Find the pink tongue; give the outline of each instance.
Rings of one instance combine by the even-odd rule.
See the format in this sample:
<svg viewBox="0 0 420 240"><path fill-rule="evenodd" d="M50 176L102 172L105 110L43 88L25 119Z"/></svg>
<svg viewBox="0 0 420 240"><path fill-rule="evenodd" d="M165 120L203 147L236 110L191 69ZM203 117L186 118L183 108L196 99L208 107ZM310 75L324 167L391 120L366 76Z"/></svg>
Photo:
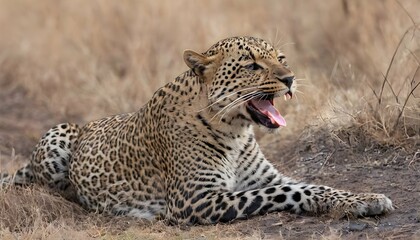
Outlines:
<svg viewBox="0 0 420 240"><path fill-rule="evenodd" d="M251 100L253 106L255 106L258 110L269 118L273 124L276 123L280 126L286 126L286 122L284 118L282 117L278 111L269 100L263 100L259 101L255 100Z"/></svg>

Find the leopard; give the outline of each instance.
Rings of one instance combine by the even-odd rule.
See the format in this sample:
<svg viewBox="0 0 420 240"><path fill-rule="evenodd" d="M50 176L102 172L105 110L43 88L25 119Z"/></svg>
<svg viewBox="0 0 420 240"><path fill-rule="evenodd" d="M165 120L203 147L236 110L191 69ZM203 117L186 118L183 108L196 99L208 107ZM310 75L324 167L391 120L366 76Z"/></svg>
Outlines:
<svg viewBox="0 0 420 240"><path fill-rule="evenodd" d="M3 174L2 183L15 185L39 184L59 192L75 192L79 204L89 210L112 215L120 215L149 220L165 219L168 223L192 225L225 223L273 212L287 211L298 214L321 214L339 212L348 216L361 217L387 214L394 209L391 200L383 194L369 193L356 193L327 186L301 182L283 174L263 154L257 140L254 128L258 127L273 131L286 127L286 120L275 106L274 100L279 97L292 99L297 88L295 75L287 64L285 54L267 41L256 37L242 36L227 38L216 43L203 53L187 50L183 52L183 60L189 69L156 91L150 100L136 112L114 115L90 122L83 126L72 123L62 123L52 128L42 137L32 153L30 163L11 175Z"/></svg>

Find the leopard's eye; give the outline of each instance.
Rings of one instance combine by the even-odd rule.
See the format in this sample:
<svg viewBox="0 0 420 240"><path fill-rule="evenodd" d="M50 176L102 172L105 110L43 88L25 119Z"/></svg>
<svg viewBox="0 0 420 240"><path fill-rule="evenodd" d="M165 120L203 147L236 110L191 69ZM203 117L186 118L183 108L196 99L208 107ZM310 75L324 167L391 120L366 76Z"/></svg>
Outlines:
<svg viewBox="0 0 420 240"><path fill-rule="evenodd" d="M285 59L285 56L283 55L281 55L277 57L278 61L281 63L283 63Z"/></svg>
<svg viewBox="0 0 420 240"><path fill-rule="evenodd" d="M254 63L246 65L245 68L249 70L256 70L263 69L261 66L254 62Z"/></svg>
<svg viewBox="0 0 420 240"><path fill-rule="evenodd" d="M284 55L280 55L279 57L278 55L278 61L282 64L284 65L287 69L288 65Z"/></svg>

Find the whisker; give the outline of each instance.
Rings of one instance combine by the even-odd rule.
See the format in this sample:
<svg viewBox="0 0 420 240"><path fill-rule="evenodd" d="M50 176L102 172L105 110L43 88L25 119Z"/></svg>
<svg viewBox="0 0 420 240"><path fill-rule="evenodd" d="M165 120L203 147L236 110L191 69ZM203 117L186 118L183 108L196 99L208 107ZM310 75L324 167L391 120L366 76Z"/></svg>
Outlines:
<svg viewBox="0 0 420 240"><path fill-rule="evenodd" d="M280 51L280 44L283 40L282 37L279 37L275 45L274 45L276 49L279 49ZM276 34L277 36L277 31Z"/></svg>
<svg viewBox="0 0 420 240"><path fill-rule="evenodd" d="M305 93L301 91L297 90L294 91L303 95L305 95Z"/></svg>
<svg viewBox="0 0 420 240"><path fill-rule="evenodd" d="M227 109L226 109L225 113L222 113L224 114L220 117L219 122L223 119L224 115L226 114L235 108L240 106L241 105L245 103L255 97L252 95L248 96L246 98L242 99L244 101L239 101L241 102L234 104L236 105L233 105Z"/></svg>
<svg viewBox="0 0 420 240"><path fill-rule="evenodd" d="M277 47L275 46L279 43L278 34L279 29L277 26L276 29L275 37L274 41L276 41L276 45L273 46Z"/></svg>
<svg viewBox="0 0 420 240"><path fill-rule="evenodd" d="M289 43L285 43L279 46L278 49L280 49L285 46L288 45L293 45L296 43L292 42L287 42Z"/></svg>
<svg viewBox="0 0 420 240"><path fill-rule="evenodd" d="M305 87L314 88L314 86L312 85L307 84L297 83L296 86L299 87Z"/></svg>
<svg viewBox="0 0 420 240"><path fill-rule="evenodd" d="M252 98L249 98L245 101L251 100L249 99L256 98L254 99L258 98L258 101L262 101L261 100L265 95L266 94L259 92L257 92L250 97Z"/></svg>
<svg viewBox="0 0 420 240"><path fill-rule="evenodd" d="M249 96L251 96L251 95L256 93L256 91L252 91L252 92L246 94L236 99L232 102L225 106L214 115L210 120L210 122L218 115L222 113L225 110L229 108L229 106L231 106L235 104L236 102L241 101L241 99L245 98Z"/></svg>
<svg viewBox="0 0 420 240"><path fill-rule="evenodd" d="M228 108L229 108L229 106L234 104L238 101L239 101L244 98L245 98L250 95L251 95L257 91L253 91L253 92L248 93L236 99L227 105L225 106L220 110L217 112L219 113Z"/></svg>
<svg viewBox="0 0 420 240"><path fill-rule="evenodd" d="M210 104L204 108L200 110L196 111L199 112L200 112L210 107L211 107L216 104L225 99L234 95L243 91L251 90L253 89L257 89L260 87L258 86L252 86L252 87L241 89L237 91L221 97L211 104Z"/></svg>
<svg viewBox="0 0 420 240"><path fill-rule="evenodd" d="M210 121L211 121L219 115L222 114L220 118L219 119L219 124L225 114L234 107L237 103L246 102L247 100L252 98L252 96L247 96L240 99L237 99L233 102L226 106L221 110L214 115Z"/></svg>
<svg viewBox="0 0 420 240"><path fill-rule="evenodd" d="M258 101L261 101L262 99L265 95L263 94L258 94L260 95Z"/></svg>
<svg viewBox="0 0 420 240"><path fill-rule="evenodd" d="M252 97L256 95L257 93L257 91L253 91L249 93L244 95L237 99L236 99L232 102L226 106L224 106L228 108L233 105L239 101L240 101L249 97L249 96L253 96Z"/></svg>

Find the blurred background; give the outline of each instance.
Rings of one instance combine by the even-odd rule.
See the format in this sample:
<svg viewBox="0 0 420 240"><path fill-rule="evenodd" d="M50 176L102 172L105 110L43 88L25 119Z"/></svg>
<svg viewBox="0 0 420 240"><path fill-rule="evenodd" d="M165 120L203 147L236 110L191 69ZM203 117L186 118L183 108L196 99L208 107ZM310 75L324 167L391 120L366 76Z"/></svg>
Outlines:
<svg viewBox="0 0 420 240"><path fill-rule="evenodd" d="M331 133L350 146L354 143L362 148L371 146L372 141L386 148L390 146L407 149L407 156L413 156L412 162L419 158L420 94L420 24L420 0L300 0L215 0L211 1L173 0L146 1L138 0L113 1L109 0L38 0L0 0L0 171L13 171L27 162L34 145L49 128L61 122L75 122L81 124L109 115L138 110L152 95L161 86L188 69L182 58L183 51L188 48L202 53L218 40L233 36L248 35L263 38L285 52L288 62L298 79L298 92L292 101L277 100L276 106L286 118L289 125L276 135L258 134L271 159L280 160L283 153L268 151L268 144L274 144L276 150L297 139L312 137L313 145L320 145L325 132ZM19 215L20 207L15 209L6 204L8 217ZM9 197L11 202L18 198Z"/></svg>

